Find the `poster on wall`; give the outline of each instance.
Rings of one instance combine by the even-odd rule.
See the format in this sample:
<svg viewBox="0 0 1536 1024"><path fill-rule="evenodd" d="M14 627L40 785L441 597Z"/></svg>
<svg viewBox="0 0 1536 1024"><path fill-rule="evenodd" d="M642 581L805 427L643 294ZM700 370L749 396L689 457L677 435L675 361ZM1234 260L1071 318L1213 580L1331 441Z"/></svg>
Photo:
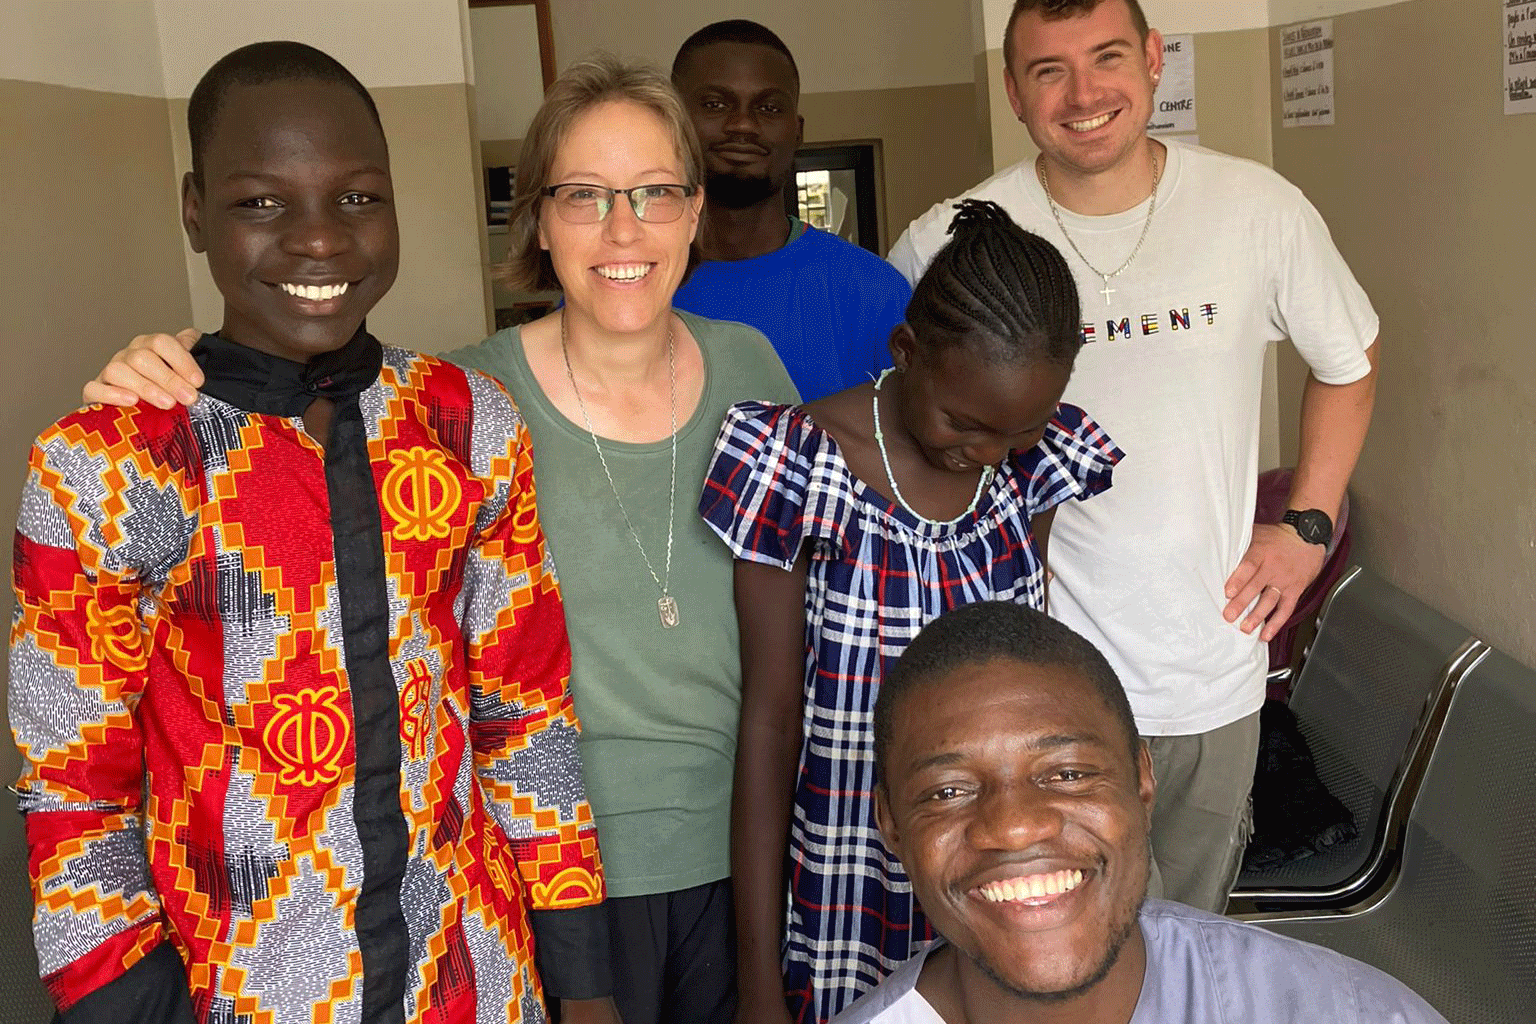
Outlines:
<svg viewBox="0 0 1536 1024"><path fill-rule="evenodd" d="M1282 123L1284 127L1334 124L1334 41L1333 20L1327 19L1287 27L1282 32Z"/></svg>
<svg viewBox="0 0 1536 1024"><path fill-rule="evenodd" d="M1164 36L1164 64L1161 78L1155 93L1153 115L1148 129L1151 134L1178 134L1197 132L1195 89L1194 36L1190 34Z"/></svg>
<svg viewBox="0 0 1536 1024"><path fill-rule="evenodd" d="M1501 14L1506 50L1504 82L1504 111L1506 115L1536 113L1536 0L1505 0Z"/></svg>

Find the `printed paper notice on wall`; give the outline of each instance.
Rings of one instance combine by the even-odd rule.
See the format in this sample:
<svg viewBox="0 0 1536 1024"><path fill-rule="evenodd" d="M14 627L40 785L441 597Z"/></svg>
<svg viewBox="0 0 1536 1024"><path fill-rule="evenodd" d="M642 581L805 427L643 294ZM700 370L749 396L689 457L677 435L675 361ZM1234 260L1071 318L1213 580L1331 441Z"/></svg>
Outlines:
<svg viewBox="0 0 1536 1024"><path fill-rule="evenodd" d="M1160 82L1155 93L1153 114L1147 130L1153 134L1191 133L1197 131L1195 88L1194 36L1190 34L1164 36L1164 64Z"/></svg>
<svg viewBox="0 0 1536 1024"><path fill-rule="evenodd" d="M1334 42L1333 20L1329 19L1290 26L1282 30L1282 123L1284 127L1334 124L1334 69L1333 64Z"/></svg>
<svg viewBox="0 0 1536 1024"><path fill-rule="evenodd" d="M1501 14L1507 52L1505 67L1504 110L1506 115L1529 113L1536 113L1536 3L1531 0L1505 0Z"/></svg>

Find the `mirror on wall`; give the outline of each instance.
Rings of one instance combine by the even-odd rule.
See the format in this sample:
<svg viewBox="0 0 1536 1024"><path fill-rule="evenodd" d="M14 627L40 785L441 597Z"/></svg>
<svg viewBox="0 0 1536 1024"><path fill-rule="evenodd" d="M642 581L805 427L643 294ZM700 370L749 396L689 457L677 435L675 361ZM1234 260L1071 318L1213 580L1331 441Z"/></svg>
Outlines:
<svg viewBox="0 0 1536 1024"><path fill-rule="evenodd" d="M794 163L795 183L786 190L785 211L810 225L837 235L878 255L883 252L880 234L879 201L876 188L879 142L871 141L841 143L804 147L797 152Z"/></svg>

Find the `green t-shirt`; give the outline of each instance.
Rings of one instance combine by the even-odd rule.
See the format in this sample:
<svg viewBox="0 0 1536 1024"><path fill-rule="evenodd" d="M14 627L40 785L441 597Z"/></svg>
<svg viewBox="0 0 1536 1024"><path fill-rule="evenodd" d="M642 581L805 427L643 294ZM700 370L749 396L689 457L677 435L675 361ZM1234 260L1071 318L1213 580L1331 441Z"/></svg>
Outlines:
<svg viewBox="0 0 1536 1024"><path fill-rule="evenodd" d="M573 655L572 692L581 721L583 769L596 819L609 892L616 897L675 891L727 877L729 812L740 697L740 668L730 552L701 520L696 508L719 428L730 405L741 401L798 402L797 392L766 337L750 327L680 313L700 347L707 380L693 416L679 428L670 592L678 604L679 626L663 630L656 603L660 595L624 522L587 430L558 412L539 388L526 359L517 328L503 330L480 344L446 354L446 358L500 379L519 405L532 438L539 511L561 582ZM600 441L620 496L658 577L664 574L672 442L668 439L647 445Z"/></svg>

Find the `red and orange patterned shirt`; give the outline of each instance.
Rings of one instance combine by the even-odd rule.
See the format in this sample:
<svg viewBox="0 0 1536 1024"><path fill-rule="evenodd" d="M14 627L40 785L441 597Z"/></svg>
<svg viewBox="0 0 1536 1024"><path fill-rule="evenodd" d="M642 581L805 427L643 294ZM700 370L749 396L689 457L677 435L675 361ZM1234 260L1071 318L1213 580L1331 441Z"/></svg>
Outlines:
<svg viewBox="0 0 1536 1024"><path fill-rule="evenodd" d="M594 826L581 777L561 595L538 521L528 435L508 395L491 379L420 354L385 347L380 375L357 396L382 537L383 575L373 622L343 622L349 531L328 497L326 455L295 418L247 412L205 394L188 410L87 408L56 423L33 446L15 543L16 614L11 639L11 719L25 766L18 786L31 852L36 942L43 976L62 1009L115 980L166 941L180 954L198 1019L273 1024L363 1021L368 987L383 985L388 1019L416 1022L543 1021L530 920L538 911L596 906L604 894ZM366 693L352 676L355 650L372 642L383 682Z"/></svg>

